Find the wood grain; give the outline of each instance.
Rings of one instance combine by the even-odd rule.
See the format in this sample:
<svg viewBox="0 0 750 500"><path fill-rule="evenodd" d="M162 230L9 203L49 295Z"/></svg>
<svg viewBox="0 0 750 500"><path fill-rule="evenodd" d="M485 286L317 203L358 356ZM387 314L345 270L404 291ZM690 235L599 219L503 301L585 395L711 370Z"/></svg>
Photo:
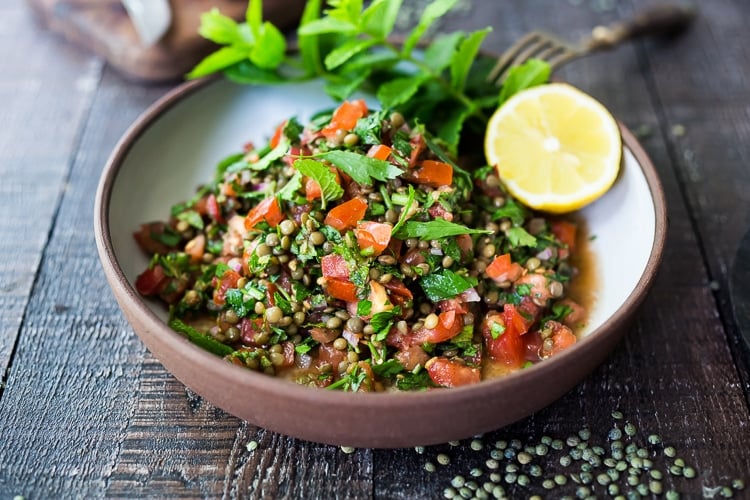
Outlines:
<svg viewBox="0 0 750 500"><path fill-rule="evenodd" d="M0 360L9 372L0 403L0 497L55 498L439 498L453 476L482 468L481 484L490 473L486 463L492 444L499 439L538 443L543 435L565 439L584 427L591 429L593 443L608 447L607 432L616 423L610 413L617 408L639 429L634 439L644 446L648 434L657 433L699 471L693 481L666 475L663 484L694 498L706 487L728 484L734 476L750 480L750 440L746 354L733 328L725 287L735 245L748 223L750 198L747 194L750 117L747 106L748 48L736 42L746 35L750 3L716 0L689 34L671 43L644 41L573 63L558 75L596 96L631 128L652 131L642 139L659 172L667 195L670 222L665 257L655 284L630 331L606 363L562 399L516 424L481 437L484 449L473 451L469 441L414 450L357 450L353 453L280 436L236 419L189 392L147 352L123 318L102 277L92 235L93 196L101 169L117 139L141 111L168 89L131 85L95 60L59 44L30 22L20 0L0 3L0 12L10 29L0 34L0 58L11 70L0 73L0 118L6 129L0 136L0 192L6 201L0 220L0 249L13 258L0 260ZM494 26L487 47L499 51L526 30L539 27L577 39L596 24L610 22L652 2L637 0L614 2L554 2L541 0L484 2L468 1L439 27L443 31ZM546 492L535 477L530 488L510 486L505 490L513 499ZM544 466L544 477L571 472L550 457L534 462ZM649 447L658 469L669 465L658 447ZM451 458L448 466L437 465L439 452ZM554 494L575 493L571 482ZM425 462L436 463L437 472L425 471ZM684 136L673 132L676 125L685 126Z"/></svg>

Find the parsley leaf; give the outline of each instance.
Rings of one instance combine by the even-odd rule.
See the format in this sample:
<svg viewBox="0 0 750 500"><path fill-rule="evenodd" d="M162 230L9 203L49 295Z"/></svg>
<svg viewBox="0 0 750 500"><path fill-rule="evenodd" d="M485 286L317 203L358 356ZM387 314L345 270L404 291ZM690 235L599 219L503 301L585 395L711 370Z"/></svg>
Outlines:
<svg viewBox="0 0 750 500"><path fill-rule="evenodd" d="M513 227L508 230L506 234L510 242L513 247L525 246L532 247L532 248L536 246L537 241L535 237L529 234L526 230L521 227Z"/></svg>
<svg viewBox="0 0 750 500"><path fill-rule="evenodd" d="M382 341L386 338L394 322L394 318L400 313L400 307L396 307L388 311L379 312L372 316L370 323L374 330L372 335L375 340Z"/></svg>
<svg viewBox="0 0 750 500"><path fill-rule="evenodd" d="M306 337L304 341L299 344L295 346L295 351L300 354L305 354L319 343L311 337Z"/></svg>
<svg viewBox="0 0 750 500"><path fill-rule="evenodd" d="M371 313L372 302L368 300L360 300L357 305L357 316L367 316Z"/></svg>
<svg viewBox="0 0 750 500"><path fill-rule="evenodd" d="M233 348L220 342L190 326L178 319L174 318L168 322L169 327L175 331L184 335L193 343L206 350L220 356L225 356L231 354L234 350Z"/></svg>
<svg viewBox="0 0 750 500"><path fill-rule="evenodd" d="M407 199L402 209L398 220L391 230L391 234L396 234L400 229L406 221L408 213L412 206L414 202L415 196L415 191L412 185L409 185L408 188L409 189Z"/></svg>
<svg viewBox="0 0 750 500"><path fill-rule="evenodd" d="M327 200L334 200L340 198L344 192L343 188L337 183L335 174L325 165L318 161L310 159L303 159L294 161L294 167L302 174L312 179L319 184L321 191L321 204L323 209L325 209Z"/></svg>
<svg viewBox="0 0 750 500"><path fill-rule="evenodd" d="M201 231L204 227L204 223L201 215L197 211L191 210L187 210L182 212L176 216L178 220L183 221L187 223L191 226Z"/></svg>
<svg viewBox="0 0 750 500"><path fill-rule="evenodd" d="M512 199L508 198L503 206L502 206L495 211L492 216L492 220L496 221L505 218L509 218L513 225L519 226L523 223L528 214L526 208L516 202Z"/></svg>
<svg viewBox="0 0 750 500"><path fill-rule="evenodd" d="M386 161L368 157L363 155L347 151L335 150L318 155L318 157L328 161L347 174L356 182L363 185L371 186L375 180L385 181L389 179L393 179L402 174L401 170Z"/></svg>
<svg viewBox="0 0 750 500"><path fill-rule="evenodd" d="M424 222L408 221L401 227L396 235L399 239L414 238L418 238L426 241L464 234L488 234L491 232L487 230L469 228L465 226L446 221L445 219L439 218L432 221Z"/></svg>
<svg viewBox="0 0 750 500"><path fill-rule="evenodd" d="M397 360L392 358L382 363L378 364L372 364L372 369L375 374L380 377L385 378L391 378L404 370L403 365Z"/></svg>
<svg viewBox="0 0 750 500"><path fill-rule="evenodd" d="M278 198L288 201L294 201L297 195L297 191L302 187L301 179L302 175L298 170L277 193Z"/></svg>
<svg viewBox="0 0 750 500"><path fill-rule="evenodd" d="M473 277L465 277L457 274L445 268L441 273L432 273L421 278L420 284L428 298L433 302L437 302L444 299L454 298L456 296L471 288L477 284L477 279Z"/></svg>
<svg viewBox="0 0 750 500"><path fill-rule="evenodd" d="M435 385L432 381L427 370L421 370L417 372L408 372L402 373L403 377L398 379L396 384L398 389L406 391L411 390L425 390L428 388L435 387Z"/></svg>

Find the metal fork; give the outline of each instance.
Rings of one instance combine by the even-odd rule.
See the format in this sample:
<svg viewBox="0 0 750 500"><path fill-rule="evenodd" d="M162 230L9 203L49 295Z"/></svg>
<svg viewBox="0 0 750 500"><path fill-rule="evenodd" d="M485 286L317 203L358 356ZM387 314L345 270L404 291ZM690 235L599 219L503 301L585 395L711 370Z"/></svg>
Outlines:
<svg viewBox="0 0 750 500"><path fill-rule="evenodd" d="M593 29L591 35L576 45L564 41L550 34L538 31L531 32L525 35L503 53L486 79L491 82L501 83L511 68L521 64L532 58L547 60L553 71L566 63L595 51L610 49L623 42L641 36L651 35L672 36L684 30L696 16L696 8L671 4L663 4L646 9L630 20L621 21L607 26L598 26Z"/></svg>

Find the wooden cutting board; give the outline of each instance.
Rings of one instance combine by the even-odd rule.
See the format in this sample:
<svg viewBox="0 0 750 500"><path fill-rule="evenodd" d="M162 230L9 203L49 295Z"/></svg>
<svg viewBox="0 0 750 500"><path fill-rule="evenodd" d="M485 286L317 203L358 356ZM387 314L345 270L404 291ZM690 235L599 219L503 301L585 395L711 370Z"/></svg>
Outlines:
<svg viewBox="0 0 750 500"><path fill-rule="evenodd" d="M216 6L223 14L238 20L243 18L247 5L247 0L171 0L173 21L169 30L158 43L150 47L143 46L127 13L119 0L26 0L45 26L51 30L105 58L111 65L130 78L145 81L155 82L181 79L199 60L216 47L212 44L197 34L201 14ZM265 0L264 7L266 18L281 28L288 28L299 19L305 0Z"/></svg>

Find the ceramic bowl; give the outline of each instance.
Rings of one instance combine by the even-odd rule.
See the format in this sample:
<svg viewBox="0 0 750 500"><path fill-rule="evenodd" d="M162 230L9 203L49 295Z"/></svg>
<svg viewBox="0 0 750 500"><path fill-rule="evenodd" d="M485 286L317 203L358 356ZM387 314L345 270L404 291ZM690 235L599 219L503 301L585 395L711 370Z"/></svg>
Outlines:
<svg viewBox="0 0 750 500"><path fill-rule="evenodd" d="M95 227L97 246L107 280L132 327L156 358L181 382L217 406L253 424L294 437L323 443L364 447L400 447L440 443L494 430L535 412L569 391L606 358L628 327L653 280L663 251L666 225L664 196L655 168L632 134L623 127L624 155L622 172L610 192L580 212L594 238L590 245L597 277L588 326L576 346L528 369L467 387L414 393L349 393L312 389L234 366L190 343L165 325L167 312L162 304L141 298L132 286L137 275L148 266L148 259L137 246L131 234L144 222L167 218L171 205L192 196L197 186L211 178L216 162L249 140L261 143L279 121L295 114L302 122L314 112L334 105L317 82L276 87L238 86L219 78L183 84L162 98L143 114L118 143L103 172L96 198Z"/></svg>

